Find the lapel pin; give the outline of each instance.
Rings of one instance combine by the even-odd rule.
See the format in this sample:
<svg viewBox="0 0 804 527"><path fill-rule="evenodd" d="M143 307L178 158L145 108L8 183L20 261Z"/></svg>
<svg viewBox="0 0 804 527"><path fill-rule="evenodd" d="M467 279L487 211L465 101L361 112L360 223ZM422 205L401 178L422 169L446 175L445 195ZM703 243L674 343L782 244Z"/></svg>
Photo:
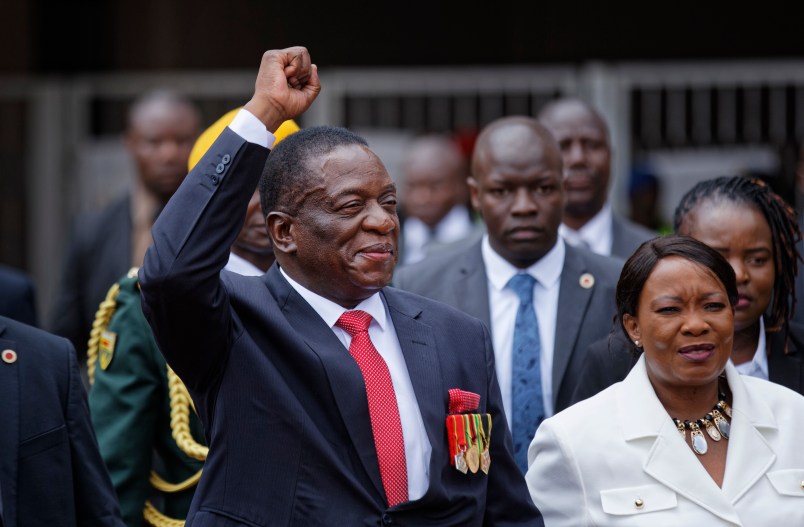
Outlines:
<svg viewBox="0 0 804 527"><path fill-rule="evenodd" d="M593 275L589 273L585 273L580 276L579 282L580 286L586 289L593 287L595 280Z"/></svg>
<svg viewBox="0 0 804 527"><path fill-rule="evenodd" d="M6 349L1 352L2 359L5 363L10 364L16 362L17 358L17 354L14 350L10 349Z"/></svg>

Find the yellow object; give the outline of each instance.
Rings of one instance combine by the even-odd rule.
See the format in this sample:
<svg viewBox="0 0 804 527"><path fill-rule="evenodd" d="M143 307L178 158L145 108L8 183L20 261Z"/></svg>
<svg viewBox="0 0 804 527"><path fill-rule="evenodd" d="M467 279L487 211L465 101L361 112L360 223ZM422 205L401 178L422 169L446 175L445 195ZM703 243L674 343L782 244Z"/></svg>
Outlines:
<svg viewBox="0 0 804 527"><path fill-rule="evenodd" d="M204 131L197 139L191 151L188 161L188 169L191 170L200 160L214 142L227 126L231 123L235 116L241 108L236 108L226 113ZM292 120L287 120L273 133L276 138L275 144L278 144L284 138L300 129L296 122Z"/></svg>
<svg viewBox="0 0 804 527"><path fill-rule="evenodd" d="M87 370L89 383L91 386L94 382L95 369L98 358L102 332L106 329L116 309L116 299L119 292L119 284L115 283L109 290L106 297L100 304L99 308L96 313L96 317L93 323L88 343L87 358ZM112 360L110 355L109 360Z"/></svg>

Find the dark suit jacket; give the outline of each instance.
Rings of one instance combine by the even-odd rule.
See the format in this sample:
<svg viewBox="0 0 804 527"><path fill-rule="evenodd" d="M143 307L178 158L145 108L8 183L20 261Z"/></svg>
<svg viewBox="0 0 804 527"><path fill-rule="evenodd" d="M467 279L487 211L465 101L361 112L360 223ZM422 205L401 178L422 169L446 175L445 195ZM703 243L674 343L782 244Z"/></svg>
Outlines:
<svg viewBox="0 0 804 527"><path fill-rule="evenodd" d="M581 373L578 385L572 398L573 403L589 398L611 385L624 379L638 359L632 352L633 346L620 328L612 334L610 342L608 338L601 339L590 346L587 361ZM791 321L789 331L788 352L784 353L785 339L781 333L770 334L770 353L768 357L768 368L769 380L787 387L804 395L804 326Z"/></svg>
<svg viewBox="0 0 804 527"><path fill-rule="evenodd" d="M642 243L659 235L659 234L640 225L615 214L612 215L612 248L611 255L626 260L631 256Z"/></svg>
<svg viewBox="0 0 804 527"><path fill-rule="evenodd" d="M24 273L6 266L0 265L0 316L5 316L32 326L37 326L37 319L35 299L35 289L32 280Z"/></svg>
<svg viewBox="0 0 804 527"><path fill-rule="evenodd" d="M0 362L0 489L2 504L0 511L0 525L7 527L22 527L123 526L112 485L101 457L90 421L84 389L80 379L74 351L68 341L4 317L0 317L0 350L14 350L17 360Z"/></svg>
<svg viewBox="0 0 804 527"><path fill-rule="evenodd" d="M60 285L49 316L48 330L71 340L82 362L86 356L87 344L95 315L109 288L131 268L132 250L132 226L130 198L127 194L100 211L80 215L72 227L70 239L63 265Z"/></svg>
<svg viewBox="0 0 804 527"><path fill-rule="evenodd" d="M282 276L276 265L261 277L244 277L222 270L228 258L228 248L236 237L268 151L245 141L228 128L191 172L154 225L154 245L148 250L140 275L144 311L165 357L189 388L206 431L210 452L188 516L188 525L218 526L313 525L376 526L381 524L459 526L502 525L541 525L541 520L528 495L523 476L515 466L496 378L489 336L482 324L448 307L393 288L385 288L380 295L391 313L432 449L428 489L423 498L387 509L382 485L361 372L333 332ZM450 388L459 388L480 394L480 413L490 413L495 424L491 438L491 473L463 474L451 466L445 428Z"/></svg>
<svg viewBox="0 0 804 527"><path fill-rule="evenodd" d="M568 406L584 361L588 346L610 330L615 312L615 297L614 292L623 260L602 256L566 244L566 255L561 275L557 314L552 378L554 407L556 412ZM487 278L481 248L482 240L472 246L456 252L435 255L426 261L399 269L394 275L394 285L448 304L478 318L491 328ZM594 285L590 288L581 287L580 278L585 272L594 276Z"/></svg>

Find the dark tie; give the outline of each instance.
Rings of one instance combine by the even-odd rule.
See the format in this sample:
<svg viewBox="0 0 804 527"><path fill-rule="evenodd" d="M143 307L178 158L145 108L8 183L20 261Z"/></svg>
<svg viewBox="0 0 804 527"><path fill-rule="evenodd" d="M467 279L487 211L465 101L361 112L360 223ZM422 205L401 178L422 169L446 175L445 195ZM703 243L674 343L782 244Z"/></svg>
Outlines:
<svg viewBox="0 0 804 527"><path fill-rule="evenodd" d="M368 328L372 318L370 314L359 310L345 312L339 319L336 324L352 336L349 352L361 370L365 383L372 428L381 476L389 507L408 500L408 482L404 440L396 397L388 367L370 340Z"/></svg>
<svg viewBox="0 0 804 527"><path fill-rule="evenodd" d="M512 436L514 448L514 456L518 466L523 473L527 471L527 451L536 429L544 416L540 366L540 352L541 346L537 319L533 304L533 291L536 280L526 272L515 275L506 285L518 295L520 302L516 316L513 338L512 385Z"/></svg>

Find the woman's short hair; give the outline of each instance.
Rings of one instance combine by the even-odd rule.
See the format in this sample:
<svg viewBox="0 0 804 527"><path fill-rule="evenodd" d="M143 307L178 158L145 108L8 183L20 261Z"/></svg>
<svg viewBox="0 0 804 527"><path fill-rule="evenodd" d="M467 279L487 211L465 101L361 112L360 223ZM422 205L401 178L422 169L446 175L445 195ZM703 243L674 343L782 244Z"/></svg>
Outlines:
<svg viewBox="0 0 804 527"><path fill-rule="evenodd" d="M707 245L689 236L677 235L669 235L654 238L643 243L625 263L622 269L616 290L617 314L617 324L631 342L623 325L624 314L636 315L639 305L639 298L646 282L660 260L670 257L679 257L697 264L711 272L725 288L732 309L737 302L738 296L735 273L728 261L719 253ZM636 346L633 351L638 352Z"/></svg>

